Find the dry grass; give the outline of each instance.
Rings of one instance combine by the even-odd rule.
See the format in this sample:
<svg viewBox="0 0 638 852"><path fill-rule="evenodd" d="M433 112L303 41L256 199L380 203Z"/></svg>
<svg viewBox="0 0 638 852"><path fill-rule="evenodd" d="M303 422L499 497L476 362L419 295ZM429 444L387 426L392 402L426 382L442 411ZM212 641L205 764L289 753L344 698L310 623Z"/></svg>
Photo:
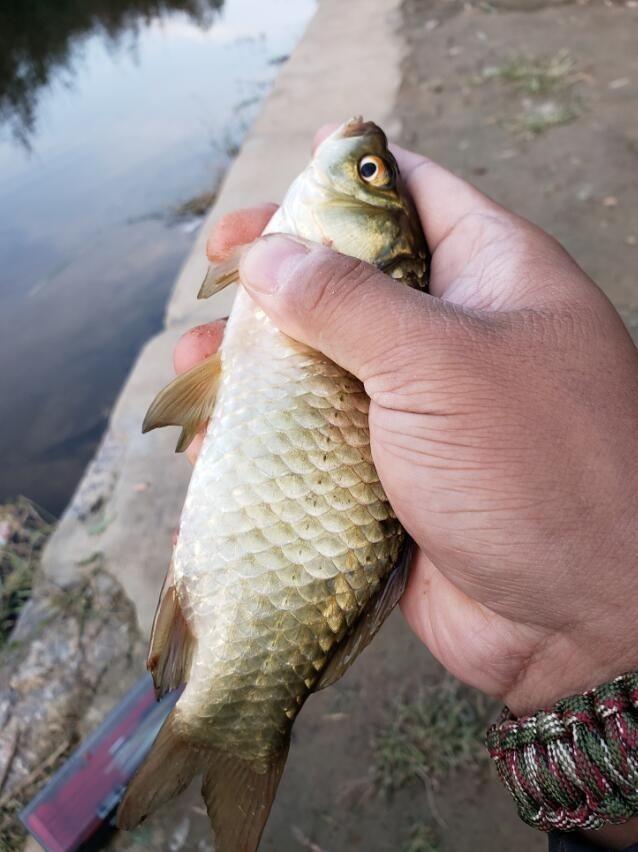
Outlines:
<svg viewBox="0 0 638 852"><path fill-rule="evenodd" d="M44 545L53 528L54 518L25 498L18 498L16 501L0 505L0 649L6 643L22 608L30 596L34 577Z"/></svg>
<svg viewBox="0 0 638 852"><path fill-rule="evenodd" d="M25 498L0 505L0 650L7 644L12 630L23 607L31 595L32 587L43 547L54 526L54 518ZM25 800L24 795L0 796L0 850L20 849L26 834L15 818ZM40 766L36 777L27 776L22 793L31 791L40 779L40 771L45 771L47 766Z"/></svg>

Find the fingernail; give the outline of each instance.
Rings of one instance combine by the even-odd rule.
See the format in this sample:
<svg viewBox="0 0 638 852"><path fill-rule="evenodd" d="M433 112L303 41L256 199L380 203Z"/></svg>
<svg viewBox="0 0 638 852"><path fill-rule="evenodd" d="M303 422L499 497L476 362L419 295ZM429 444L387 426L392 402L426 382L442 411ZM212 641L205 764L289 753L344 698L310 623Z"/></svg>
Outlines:
<svg viewBox="0 0 638 852"><path fill-rule="evenodd" d="M309 251L308 247L292 238L277 234L272 234L259 239L246 251L241 260L240 268L242 283L250 289L266 293L272 293L276 291L282 278L282 274L288 274L291 266L296 264Z"/></svg>

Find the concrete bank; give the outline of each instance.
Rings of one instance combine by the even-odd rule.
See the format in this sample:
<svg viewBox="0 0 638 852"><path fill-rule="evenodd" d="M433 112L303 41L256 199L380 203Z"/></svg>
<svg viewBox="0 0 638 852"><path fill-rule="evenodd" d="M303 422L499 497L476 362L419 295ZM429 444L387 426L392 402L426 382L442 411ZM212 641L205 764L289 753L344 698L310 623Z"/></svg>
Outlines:
<svg viewBox="0 0 638 852"><path fill-rule="evenodd" d="M204 246L213 221L228 210L264 200L278 200L308 158L310 143L317 126L358 113L376 119L395 134L397 126L389 126L400 78L403 44L397 32L400 0L348 0L320 0L315 16L289 61L283 68L273 90L225 180L219 196L179 276L166 313L166 329L146 345L133 368L113 412L107 434L44 554L44 571L54 582L66 585L75 580L94 555L99 552L105 569L118 580L135 606L141 632L147 635L171 551L171 540L176 527L190 471L184 459L172 455L177 432L172 429L141 436L140 425L149 401L172 376L171 354L175 341L190 326L227 314L234 294L227 292L202 304L195 297L206 267Z"/></svg>

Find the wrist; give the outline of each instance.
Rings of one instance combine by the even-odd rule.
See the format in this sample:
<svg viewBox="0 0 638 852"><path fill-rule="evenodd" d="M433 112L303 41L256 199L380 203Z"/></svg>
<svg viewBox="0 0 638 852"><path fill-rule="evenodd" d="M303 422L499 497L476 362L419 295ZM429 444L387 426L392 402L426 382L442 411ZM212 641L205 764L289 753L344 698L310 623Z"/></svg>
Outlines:
<svg viewBox="0 0 638 852"><path fill-rule="evenodd" d="M580 694L612 680L625 672L638 669L638 637L632 639L628 633L621 642L605 637L584 635L581 641L577 643L565 634L556 635L544 642L541 649L530 658L517 680L503 697L504 702L514 716L519 717L530 715L542 709L553 706L556 702L573 694Z"/></svg>
<svg viewBox="0 0 638 852"><path fill-rule="evenodd" d="M594 689L626 672L638 670L638 626L634 604L638 587L635 562L638 551L638 527L636 523L638 478L628 473L626 480L628 489L624 497L606 490L607 498L600 497L596 510L587 515L587 527L579 528L577 554L568 554L574 539L567 536L562 542L564 556L559 560L554 552L550 560L554 579L542 596L538 595L529 615L538 618L541 632L536 635L524 665L519 667L519 676L502 698L515 716L526 715L551 706L562 698ZM621 475L615 468L611 477L615 480ZM549 578L546 566L539 576Z"/></svg>
<svg viewBox="0 0 638 852"><path fill-rule="evenodd" d="M627 822L617 825L609 825L597 830L583 830L581 833L586 836L589 842L596 846L622 850L638 841L638 817L632 817Z"/></svg>

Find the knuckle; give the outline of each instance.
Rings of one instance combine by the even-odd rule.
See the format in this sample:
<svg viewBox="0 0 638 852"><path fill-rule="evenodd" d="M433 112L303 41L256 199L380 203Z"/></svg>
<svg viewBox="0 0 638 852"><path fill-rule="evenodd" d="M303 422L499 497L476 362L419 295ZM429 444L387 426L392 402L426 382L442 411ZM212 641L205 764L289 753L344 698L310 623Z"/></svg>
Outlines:
<svg viewBox="0 0 638 852"><path fill-rule="evenodd" d="M246 214L242 209L224 214L215 224L207 242L207 255L211 261L221 261L225 259L229 252L238 241L236 235L241 229L242 217Z"/></svg>
<svg viewBox="0 0 638 852"><path fill-rule="evenodd" d="M342 309L354 300L360 298L362 290L370 283L377 273L372 267L358 260L340 255L338 263L331 264L327 269L320 296L325 307L334 311Z"/></svg>
<svg viewBox="0 0 638 852"><path fill-rule="evenodd" d="M250 242L260 233L277 208L275 204L267 203L257 207L241 208L224 214L215 224L207 242L207 255L212 262L219 262L225 260L233 249L240 244Z"/></svg>
<svg viewBox="0 0 638 852"><path fill-rule="evenodd" d="M356 259L334 253L326 249L320 249L311 253L308 260L306 283L301 288L297 288L300 302L297 306L305 312L321 314L323 320L328 321L345 311L351 302L359 298L359 291L378 273L370 266Z"/></svg>

